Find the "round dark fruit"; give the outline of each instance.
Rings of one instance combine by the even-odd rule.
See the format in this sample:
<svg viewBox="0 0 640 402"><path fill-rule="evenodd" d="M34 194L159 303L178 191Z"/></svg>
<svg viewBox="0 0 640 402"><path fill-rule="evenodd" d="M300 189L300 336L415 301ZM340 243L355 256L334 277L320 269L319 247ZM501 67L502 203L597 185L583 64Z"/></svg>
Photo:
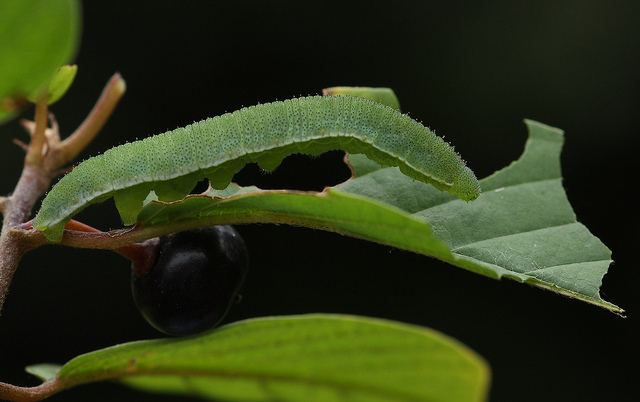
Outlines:
<svg viewBox="0 0 640 402"><path fill-rule="evenodd" d="M161 237L156 247L157 253L146 267L132 265L131 285L134 301L139 311L150 324L160 331L173 336L181 336L195 334L213 327L221 321L236 298L248 270L248 256L246 246L237 231L232 226L217 226L176 233Z"/></svg>

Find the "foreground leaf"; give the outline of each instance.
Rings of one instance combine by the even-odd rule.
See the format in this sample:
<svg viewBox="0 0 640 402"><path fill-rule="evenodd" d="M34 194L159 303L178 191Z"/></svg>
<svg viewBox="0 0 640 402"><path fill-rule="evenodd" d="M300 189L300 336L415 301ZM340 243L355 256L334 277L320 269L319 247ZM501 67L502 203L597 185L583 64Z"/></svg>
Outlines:
<svg viewBox="0 0 640 402"><path fill-rule="evenodd" d="M130 386L149 391L189 395L226 400L279 401L409 401L419 400L440 401L480 401L486 399L490 379L489 368L483 359L460 343L434 330L383 320L341 315L308 315L249 320L225 326L207 334L191 338L154 340L123 344L77 357L61 367L55 382L58 389L89 382L119 378Z"/></svg>

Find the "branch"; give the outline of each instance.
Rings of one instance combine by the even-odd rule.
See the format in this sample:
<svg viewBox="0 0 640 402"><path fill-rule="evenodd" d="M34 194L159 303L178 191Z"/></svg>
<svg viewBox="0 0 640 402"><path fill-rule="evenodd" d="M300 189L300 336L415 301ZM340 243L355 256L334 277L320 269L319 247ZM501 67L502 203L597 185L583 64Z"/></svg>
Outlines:
<svg viewBox="0 0 640 402"><path fill-rule="evenodd" d="M4 199L2 203L2 211L4 216L0 240L0 312L4 303L9 286L22 255L34 247L26 241L24 234L26 232L18 227L28 218L35 202L38 198L48 187L50 180L47 174L41 166L25 164L21 177L12 196Z"/></svg>
<svg viewBox="0 0 640 402"><path fill-rule="evenodd" d="M81 126L68 138L61 142L55 119L51 118L52 128L48 130L48 106L46 97L39 98L36 103L34 123L22 123L31 135L31 141L28 147L22 174L11 197L0 198L0 211L4 215L0 239L0 312L1 312L11 280L24 253L45 243L41 241L32 241L33 237L29 235L30 231L20 227L28 220L34 205L38 198L47 191L58 169L75 157L97 134L113 111L126 89L124 81L119 74L115 74L107 84L100 98Z"/></svg>
<svg viewBox="0 0 640 402"><path fill-rule="evenodd" d="M130 243L120 247L111 249L111 250L133 262L141 263L141 260L155 259L155 248L159 241L157 237L153 237L142 242L138 242ZM65 226L65 230L70 231L67 233L75 233L84 234L105 235L110 238L109 233L105 233L91 226L75 220L71 220Z"/></svg>
<svg viewBox="0 0 640 402"><path fill-rule="evenodd" d="M4 215L5 212L9 203L9 198L7 197L1 197L0 195L0 213Z"/></svg>
<svg viewBox="0 0 640 402"><path fill-rule="evenodd" d="M43 400L65 389L65 385L56 379L48 381L38 386L32 387L21 387L1 382L0 383L0 399L5 400L19 402L30 402Z"/></svg>
<svg viewBox="0 0 640 402"><path fill-rule="evenodd" d="M76 157L96 136L111 115L119 101L126 91L126 84L118 72L111 77L106 85L100 97L89 114L80 126L67 138L64 141L51 144L51 151L50 169L52 170L60 168Z"/></svg>

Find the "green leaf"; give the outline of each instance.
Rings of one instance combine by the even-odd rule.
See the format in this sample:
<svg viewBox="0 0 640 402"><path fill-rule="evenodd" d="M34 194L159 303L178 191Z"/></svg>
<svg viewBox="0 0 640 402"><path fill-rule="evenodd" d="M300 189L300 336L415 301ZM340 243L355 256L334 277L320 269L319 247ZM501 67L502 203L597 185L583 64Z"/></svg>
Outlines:
<svg viewBox="0 0 640 402"><path fill-rule="evenodd" d="M28 99L34 99L44 92L60 66L67 64L74 56L78 47L80 32L80 3L76 0L11 0L0 2L0 75L0 123L16 114Z"/></svg>
<svg viewBox="0 0 640 402"><path fill-rule="evenodd" d="M25 369L27 372L35 376L40 379L44 382L53 380L57 375L60 370L61 366L57 364L44 363L28 366Z"/></svg>
<svg viewBox="0 0 640 402"><path fill-rule="evenodd" d="M49 95L48 103L52 104L58 101L67 91L73 82L75 78L77 71L77 65L66 65L61 67L60 67L49 83L48 93Z"/></svg>
<svg viewBox="0 0 640 402"><path fill-rule="evenodd" d="M224 191L212 191L205 196L190 196L180 202L169 203L151 202L140 212L137 232L150 231L149 235L218 224L266 222L285 223L324 229L436 257L459 267L493 278L505 277L540 287L597 305L615 312L623 312L620 308L603 300L599 293L602 279L611 262L611 251L578 222L563 190L560 169L560 153L563 142L562 131L531 121L526 121L530 134L523 156L508 167L480 181L485 193L472 203L467 203L425 184L408 178L396 168L383 168L359 155L349 157L356 178L323 192L271 191L231 186Z"/></svg>
<svg viewBox="0 0 640 402"><path fill-rule="evenodd" d="M547 289L597 305L615 312L623 312L620 308L603 300L599 292L602 279L611 263L611 251L583 225L578 222L563 189L560 167L560 154L564 140L562 131L533 121L525 120L530 135L524 153L518 161L480 181L484 194L473 203L465 204L406 179L396 169L380 169L339 186L342 191L368 196L405 210L413 216L431 225L435 236L445 243L452 252L452 257L442 259L452 264L494 278L505 277ZM356 175L359 170L356 162Z"/></svg>
<svg viewBox="0 0 640 402"><path fill-rule="evenodd" d="M313 315L255 319L232 324L197 337L143 341L115 346L77 357L62 367L55 381L59 389L89 382L120 378L130 386L149 391L181 394L226 400L279 401L385 401L389 400L402 401L427 400L432 401L480 401L486 399L490 380L490 372L485 360L458 342L434 330L383 320L351 316Z"/></svg>
<svg viewBox="0 0 640 402"><path fill-rule="evenodd" d="M383 87L351 87L343 86L341 87L331 87L323 90L323 95L332 95L330 96L346 95L366 98L378 102L400 111L400 105L397 97L391 88Z"/></svg>
<svg viewBox="0 0 640 402"><path fill-rule="evenodd" d="M222 192L214 190L205 195L189 196L184 201L172 203L152 202L145 207L139 215L139 222L136 230L140 231L167 228L167 232L226 223L281 223L322 229L411 250L444 259L451 256L447 247L438 239L433 236L429 226L395 208L383 205L371 199L330 189L322 193L279 190L268 191L255 188L243 188L232 185ZM230 198L218 198L223 194Z"/></svg>

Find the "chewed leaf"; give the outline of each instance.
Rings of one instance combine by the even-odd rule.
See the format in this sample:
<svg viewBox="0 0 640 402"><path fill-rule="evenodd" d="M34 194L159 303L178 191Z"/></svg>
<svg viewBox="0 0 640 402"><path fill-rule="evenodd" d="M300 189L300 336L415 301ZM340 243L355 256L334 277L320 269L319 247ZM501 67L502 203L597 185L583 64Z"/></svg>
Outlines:
<svg viewBox="0 0 640 402"><path fill-rule="evenodd" d="M156 136L119 146L82 163L57 183L44 200L41 208L34 221L34 227L42 231L51 241L59 241L66 223L77 213L89 205L113 196L125 225L133 225L149 191L153 190L161 201L179 200L190 192L197 181L207 177L214 188L225 189L232 178L246 163L255 162L265 170L271 170L278 166L283 158L293 153L316 155L334 149L340 149L352 153L363 153L380 164L397 167L410 178L431 184L440 191L447 191L466 201L476 200L481 191L475 176L449 144L421 124L392 108L370 100L346 96L313 96L254 106L203 121Z"/></svg>
<svg viewBox="0 0 640 402"><path fill-rule="evenodd" d="M599 291L603 278L611 263L611 251L583 225L578 222L562 186L560 158L564 138L561 130L534 121L526 120L529 136L523 155L509 166L480 181L484 191L482 197L472 204L461 205L455 198L434 191L421 183L408 180L395 168L377 168L359 156L350 161L358 178L339 186L338 190L377 200L404 211L432 227L434 236L442 241L451 252L451 256L442 258L445 262L494 278L505 277L557 292L620 313L622 309L602 299Z"/></svg>
<svg viewBox="0 0 640 402"><path fill-rule="evenodd" d="M496 279L505 277L554 291L620 313L622 309L602 299L599 292L602 278L611 263L611 251L583 225L578 223L562 187L559 158L563 140L562 131L538 123L527 121L530 137L520 160L480 181L485 191L475 203L468 204L450 195L441 193L431 186L408 178L396 168L385 168L361 155L349 155L349 161L357 177L321 193L271 190L232 186L223 191L211 191L205 196L192 196L180 202L168 204L153 202L146 206L139 215L139 226L133 231L169 233L176 225L182 229L219 224L264 222L285 223L323 229L435 257L461 268Z"/></svg>

